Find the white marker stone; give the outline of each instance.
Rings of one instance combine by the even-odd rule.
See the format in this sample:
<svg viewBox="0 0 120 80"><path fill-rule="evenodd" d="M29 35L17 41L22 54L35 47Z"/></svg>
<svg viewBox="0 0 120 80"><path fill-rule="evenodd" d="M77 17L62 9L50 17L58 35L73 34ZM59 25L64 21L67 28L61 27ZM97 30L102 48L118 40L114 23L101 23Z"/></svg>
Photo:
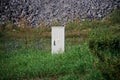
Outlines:
<svg viewBox="0 0 120 80"><path fill-rule="evenodd" d="M54 54L63 53L64 51L65 43L64 45L65 41L65 27L63 26L55 26L53 27L52 28L52 41L51 39L52 52Z"/></svg>

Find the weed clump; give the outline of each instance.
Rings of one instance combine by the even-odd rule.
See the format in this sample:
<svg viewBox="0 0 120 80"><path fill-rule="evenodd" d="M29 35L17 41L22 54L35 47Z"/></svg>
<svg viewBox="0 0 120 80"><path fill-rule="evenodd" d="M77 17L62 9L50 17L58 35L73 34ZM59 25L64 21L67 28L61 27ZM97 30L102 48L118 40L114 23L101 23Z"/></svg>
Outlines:
<svg viewBox="0 0 120 80"><path fill-rule="evenodd" d="M119 26L120 22L120 11L118 10L114 11L108 18L107 17L105 21L101 22L102 26L96 25L96 28L93 28L90 33L89 35L89 39L88 41L89 47L92 52L93 53L98 57L99 61L99 65L98 67L101 72L103 76L106 80L118 80L120 79L119 75L120 75L119 71L120 71L119 69L120 63L119 64L120 58L119 60L120 54L119 55L120 51L120 24ZM107 26L106 24L107 22Z"/></svg>

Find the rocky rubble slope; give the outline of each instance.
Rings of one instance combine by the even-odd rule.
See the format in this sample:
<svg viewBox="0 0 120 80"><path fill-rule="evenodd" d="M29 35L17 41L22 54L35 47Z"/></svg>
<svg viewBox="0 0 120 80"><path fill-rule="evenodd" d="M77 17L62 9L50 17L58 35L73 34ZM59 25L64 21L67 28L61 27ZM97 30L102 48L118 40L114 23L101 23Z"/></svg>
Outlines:
<svg viewBox="0 0 120 80"><path fill-rule="evenodd" d="M21 18L25 18L26 20L30 22L31 25L36 27L37 26L42 22L44 21L47 25L49 25L53 22L59 22L63 24L64 24L69 21L72 21L76 19L84 20L87 19L91 20L94 19L100 19L104 17L108 14L114 9L116 8L120 8L120 0L0 0L0 22L4 23L5 22L8 20L9 20L17 25Z"/></svg>

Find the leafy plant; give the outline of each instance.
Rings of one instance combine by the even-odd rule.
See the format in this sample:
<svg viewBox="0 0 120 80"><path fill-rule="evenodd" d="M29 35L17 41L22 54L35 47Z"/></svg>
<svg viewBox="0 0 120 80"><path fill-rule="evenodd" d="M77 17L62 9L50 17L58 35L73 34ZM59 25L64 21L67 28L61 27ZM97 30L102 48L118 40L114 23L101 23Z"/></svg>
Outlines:
<svg viewBox="0 0 120 80"><path fill-rule="evenodd" d="M112 12L112 15L111 13L108 20L112 23L111 24L115 25L113 24L120 24L120 10L115 10Z"/></svg>
<svg viewBox="0 0 120 80"><path fill-rule="evenodd" d="M119 30L119 26L111 27L101 26L103 27L97 28L91 31L89 39L89 46L91 49L106 50L107 49L120 50L120 33L118 32Z"/></svg>

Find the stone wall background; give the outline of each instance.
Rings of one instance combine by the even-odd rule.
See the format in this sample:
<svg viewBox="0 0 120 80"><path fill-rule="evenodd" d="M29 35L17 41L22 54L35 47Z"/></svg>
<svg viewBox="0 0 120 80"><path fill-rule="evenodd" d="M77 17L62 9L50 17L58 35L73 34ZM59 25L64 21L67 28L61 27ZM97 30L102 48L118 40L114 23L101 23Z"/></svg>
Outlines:
<svg viewBox="0 0 120 80"><path fill-rule="evenodd" d="M44 21L46 25L50 25L53 21L58 22L64 24L69 21L72 21L76 19L76 18L81 20L88 19L90 20L95 19L100 19L104 17L110 13L113 9L120 8L120 0L0 0L0 22L4 23L9 20L17 25L21 18L24 18L34 27L38 26L40 23Z"/></svg>

